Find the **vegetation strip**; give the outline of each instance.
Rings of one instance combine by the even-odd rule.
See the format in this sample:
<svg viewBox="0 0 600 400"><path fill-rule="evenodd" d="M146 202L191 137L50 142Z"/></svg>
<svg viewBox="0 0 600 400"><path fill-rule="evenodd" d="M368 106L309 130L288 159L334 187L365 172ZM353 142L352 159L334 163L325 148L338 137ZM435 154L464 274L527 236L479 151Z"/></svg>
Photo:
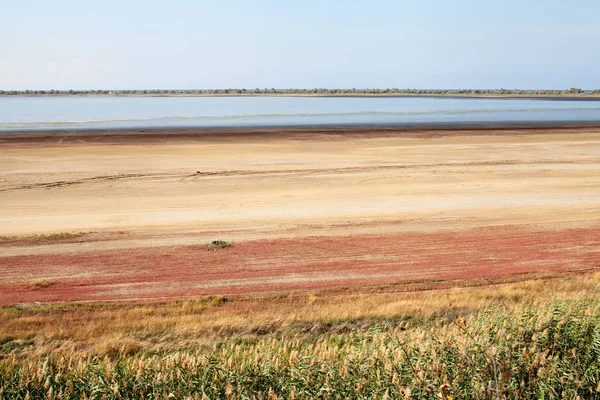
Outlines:
<svg viewBox="0 0 600 400"><path fill-rule="evenodd" d="M344 96L483 96L508 96L533 97L537 96L544 97L560 96L581 97L600 95L600 89L592 90L583 90L579 88L561 89L540 89L534 90L512 89L410 89L393 88L371 89L358 89L296 88L279 89L273 88L257 88L253 89L239 88L225 88L221 89L186 89L176 90L168 89L146 90L0 90L0 96L25 95L29 96L40 95L98 95L155 96L191 96L232 95L237 96L276 95L285 95Z"/></svg>
<svg viewBox="0 0 600 400"><path fill-rule="evenodd" d="M229 302L222 298L209 298L193 301L127 306L105 305L8 308L1 309L0 396L4 398L78 399L83 398L209 398L287 399L334 398L496 399L551 398L597 398L600 388L600 312L598 286L600 274L555 281L547 280L492 287L440 292L376 299L369 297L347 297L333 301L317 294L303 298L251 298L244 303ZM79 326L64 320L41 331L45 320L86 316ZM235 327L246 329L256 323L263 325L263 330L237 331ZM246 312L253 304L259 307L253 314ZM36 333L28 334L23 330L28 324ZM147 320L133 316L141 312L148 316ZM119 338L103 336L110 332L119 334ZM60 325L64 323L71 326L65 331Z"/></svg>

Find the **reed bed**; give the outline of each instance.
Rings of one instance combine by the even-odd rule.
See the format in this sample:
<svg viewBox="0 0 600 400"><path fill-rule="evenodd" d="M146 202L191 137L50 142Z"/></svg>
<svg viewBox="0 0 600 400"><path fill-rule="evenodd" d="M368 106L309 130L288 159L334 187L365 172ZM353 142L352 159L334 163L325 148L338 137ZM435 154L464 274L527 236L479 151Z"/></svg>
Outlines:
<svg viewBox="0 0 600 400"><path fill-rule="evenodd" d="M122 336L108 352L87 343L82 338L49 336L45 339L29 334L4 339L4 345L14 343L0 360L0 399L137 399L141 398L160 399L344 399L348 398L387 399L577 399L600 398L600 311L597 274L554 282L512 284L506 287L470 289L462 294L472 301L487 290L489 301L477 303L478 309L459 308L415 311L417 303L448 302L452 291L427 293L418 299L405 300L404 306L393 311L388 307L364 309L357 319L339 319L319 314L318 310L326 304L317 298L301 306L288 303L281 313L297 310L294 322L290 322L264 304L267 310L252 313L279 323L284 327L259 332L237 331L230 325L217 327L213 334L204 329L180 341L169 335L172 346L144 345L132 320L132 329L119 328ZM5 323L10 321L9 314L16 321L34 320L44 313L54 316L84 311L65 308L33 311L4 310ZM212 302L194 312L211 319L220 311L234 316L235 302ZM342 300L340 305L371 305L372 297ZM528 286L539 285L540 290L527 296L516 296ZM180 306L171 303L156 306L160 310L176 310ZM314 307L314 314L301 316L305 307ZM91 307L88 315L104 311ZM164 335L180 332L176 326ZM182 325L189 330L189 321Z"/></svg>

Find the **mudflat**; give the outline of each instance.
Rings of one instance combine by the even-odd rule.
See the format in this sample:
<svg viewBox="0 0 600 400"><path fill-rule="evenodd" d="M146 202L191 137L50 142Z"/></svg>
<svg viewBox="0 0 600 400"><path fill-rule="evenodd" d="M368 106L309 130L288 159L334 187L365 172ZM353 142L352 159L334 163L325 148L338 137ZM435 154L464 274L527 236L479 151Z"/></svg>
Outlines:
<svg viewBox="0 0 600 400"><path fill-rule="evenodd" d="M522 279L533 274L565 274L600 268L600 127L586 127L423 129L325 128L127 132L67 132L2 135L0 142L0 303L158 299L203 295L318 289L366 288L397 291ZM205 245L214 240L232 241L231 248L217 249Z"/></svg>

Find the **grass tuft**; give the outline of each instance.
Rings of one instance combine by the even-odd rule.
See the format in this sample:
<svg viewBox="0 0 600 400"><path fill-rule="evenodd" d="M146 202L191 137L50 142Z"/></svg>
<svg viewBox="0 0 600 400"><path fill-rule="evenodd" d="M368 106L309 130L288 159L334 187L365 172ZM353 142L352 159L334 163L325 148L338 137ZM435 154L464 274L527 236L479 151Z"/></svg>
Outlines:
<svg viewBox="0 0 600 400"><path fill-rule="evenodd" d="M58 282L54 280L44 279L40 279L42 280L37 280L27 283L26 287L33 289L40 289L47 288L53 286Z"/></svg>
<svg viewBox="0 0 600 400"><path fill-rule="evenodd" d="M44 234L38 235L16 236L0 236L0 244L10 244L31 243L44 242L65 241L79 238L89 234L92 232L58 232L60 233Z"/></svg>
<svg viewBox="0 0 600 400"><path fill-rule="evenodd" d="M37 236L38 241L39 240L46 241L52 241L70 239L78 238L82 236L88 234L84 232L63 232L61 233L45 234Z"/></svg>
<svg viewBox="0 0 600 400"><path fill-rule="evenodd" d="M34 342L33 340L29 339L15 340L11 338L4 341L0 346L0 354L7 354L16 351L20 351L28 347L33 346Z"/></svg>

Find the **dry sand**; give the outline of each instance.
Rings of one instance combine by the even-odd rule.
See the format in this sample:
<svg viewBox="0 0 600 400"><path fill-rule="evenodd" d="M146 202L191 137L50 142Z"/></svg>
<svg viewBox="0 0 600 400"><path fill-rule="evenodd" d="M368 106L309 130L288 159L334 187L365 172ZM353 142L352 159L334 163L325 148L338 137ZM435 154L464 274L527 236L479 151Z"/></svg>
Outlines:
<svg viewBox="0 0 600 400"><path fill-rule="evenodd" d="M337 262L335 254L345 254L343 237L351 237L355 246L372 237L386 238L390 246L402 238L404 247L410 234L434 236L454 231L476 237L482 228L497 229L503 238L527 236L528 240L552 232L578 232L576 240L561 249L584 249L586 256L569 265L562 256L552 257L536 269L527 270L525 261L510 265L521 272L554 271L560 263L561 271L600 267L598 244L600 237L600 128L425 130L307 129L236 131L133 132L107 133L98 132L16 135L0 138L0 236L20 237L0 244L0 291L5 290L0 302L151 298L235 292L232 287L259 291L322 287L314 282L339 282L339 286L402 283L393 272L397 267L406 273L405 250L381 272L360 272L342 268L343 274L356 274L356 279L331 279L326 265L308 270L307 252L284 242L317 236L340 247L326 245L329 263ZM233 282L225 273L242 271L256 259L236 252L235 263L223 259L219 273L203 280L197 290L181 290L183 279L194 282L194 276L178 279L175 273L160 283L163 291L153 287L128 291L139 271L154 267L128 262L127 253L160 248L179 253L216 239L230 240L242 248L252 243L269 242L268 258L261 261L263 270L273 269L273 276L261 275L277 282L273 287L258 286L251 276L238 275ZM49 276L29 273L27 268L49 257L108 256L121 256L123 276L99 286L93 265L100 271L105 264L101 257L89 265L62 260ZM79 231L92 233L78 238L59 240L36 240L25 236ZM353 252L348 260L381 256L382 248L367 245L362 252ZM67 296L78 287L98 286L78 296ZM34 283L41 278L49 280L46 288ZM413 271L410 282L418 281L419 274ZM452 238L443 237L452 252ZM234 254L233 248L217 252ZM153 261L160 268L160 256Z"/></svg>

